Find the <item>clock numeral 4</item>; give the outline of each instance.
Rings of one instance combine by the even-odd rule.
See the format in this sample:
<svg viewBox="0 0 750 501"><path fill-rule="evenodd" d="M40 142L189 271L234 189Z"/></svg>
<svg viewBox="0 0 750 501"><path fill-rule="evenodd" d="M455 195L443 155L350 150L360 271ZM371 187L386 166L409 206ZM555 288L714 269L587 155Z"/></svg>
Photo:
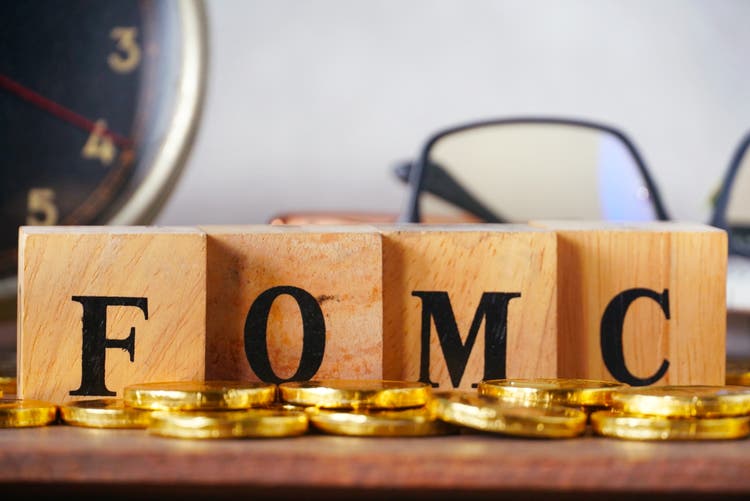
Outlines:
<svg viewBox="0 0 750 501"><path fill-rule="evenodd" d="M110 165L114 159L117 153L112 137L107 134L107 123L103 120L97 120L92 131L82 149L81 152L82 157L86 159L98 159L104 165Z"/></svg>
<svg viewBox="0 0 750 501"><path fill-rule="evenodd" d="M141 49L136 40L137 30L135 27L114 27L110 33L110 37L117 42L117 51L110 53L108 57L108 63L111 69L118 73L129 73L136 69L141 59Z"/></svg>
<svg viewBox="0 0 750 501"><path fill-rule="evenodd" d="M58 219L58 209L55 203L55 194L54 190L47 188L33 188L29 190L27 200L27 217L26 224L31 225L53 225L57 223Z"/></svg>

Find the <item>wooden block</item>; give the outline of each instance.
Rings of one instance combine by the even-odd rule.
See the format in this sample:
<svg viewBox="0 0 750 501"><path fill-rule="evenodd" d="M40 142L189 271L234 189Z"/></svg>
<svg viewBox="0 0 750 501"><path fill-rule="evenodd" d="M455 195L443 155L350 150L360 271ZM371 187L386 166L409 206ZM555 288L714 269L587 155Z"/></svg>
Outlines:
<svg viewBox="0 0 750 501"><path fill-rule="evenodd" d="M140 227L21 227L19 242L18 342L17 349L19 398L41 399L59 403L72 398L113 395L121 396L126 384L165 380L203 380L205 363L205 284L206 238L201 231L193 229Z"/></svg>
<svg viewBox="0 0 750 501"><path fill-rule="evenodd" d="M380 379L382 375L382 288L381 237L373 227L348 226L344 227L316 226L267 226L203 227L208 234L207 373L210 379L262 380L271 382L328 378L359 379Z"/></svg>
<svg viewBox="0 0 750 501"><path fill-rule="evenodd" d="M383 236L384 312L384 370L386 378L428 381L442 388L470 388L484 378L516 377L553 377L557 374L556 359L557 258L555 233L519 225L484 225L445 226L379 226Z"/></svg>
<svg viewBox="0 0 750 501"><path fill-rule="evenodd" d="M539 221L531 224L558 231L559 313L558 363L560 376L615 380L634 385L653 384L724 384L725 363L727 239L723 231L705 225L677 223L622 223Z"/></svg>

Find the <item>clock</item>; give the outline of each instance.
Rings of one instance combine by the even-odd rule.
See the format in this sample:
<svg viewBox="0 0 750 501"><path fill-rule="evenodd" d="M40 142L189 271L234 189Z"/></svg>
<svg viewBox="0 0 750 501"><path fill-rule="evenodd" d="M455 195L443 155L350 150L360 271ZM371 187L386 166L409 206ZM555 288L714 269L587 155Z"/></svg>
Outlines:
<svg viewBox="0 0 750 501"><path fill-rule="evenodd" d="M19 225L149 224L167 198L178 177L192 141L200 114L206 70L206 34L204 8L200 0L67 0L28 0L0 3L0 201L0 297L14 298Z"/></svg>

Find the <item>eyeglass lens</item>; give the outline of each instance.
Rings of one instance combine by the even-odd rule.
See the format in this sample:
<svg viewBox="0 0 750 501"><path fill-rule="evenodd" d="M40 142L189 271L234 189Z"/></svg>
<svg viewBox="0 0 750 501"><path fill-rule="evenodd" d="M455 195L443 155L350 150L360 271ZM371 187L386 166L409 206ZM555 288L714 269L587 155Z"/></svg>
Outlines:
<svg viewBox="0 0 750 501"><path fill-rule="evenodd" d="M419 199L422 220L452 217L459 220L488 219L474 209L469 215L465 203L462 207L433 195L435 182L442 179L457 183L481 206L497 216L497 221L518 222L547 218L568 219L597 219L639 221L658 219L651 194L636 160L621 139L605 130L565 124L522 123L478 126L445 135L436 141L428 154L428 162L423 168L422 181L432 181L423 184Z"/></svg>

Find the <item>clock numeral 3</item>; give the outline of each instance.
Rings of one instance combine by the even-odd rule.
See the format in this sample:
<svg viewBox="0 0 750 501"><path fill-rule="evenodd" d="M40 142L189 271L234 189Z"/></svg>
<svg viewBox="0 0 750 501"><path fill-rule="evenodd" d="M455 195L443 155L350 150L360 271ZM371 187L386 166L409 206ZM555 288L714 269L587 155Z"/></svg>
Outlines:
<svg viewBox="0 0 750 501"><path fill-rule="evenodd" d="M136 69L141 59L141 50L136 40L137 30L135 27L114 27L110 33L110 38L117 41L116 47L118 51L110 53L108 57L108 63L111 69L118 73L129 73Z"/></svg>
<svg viewBox="0 0 750 501"><path fill-rule="evenodd" d="M33 188L29 190L27 200L27 218L26 223L29 225L53 225L57 223L58 219L58 210L54 200L55 196L54 190L47 188Z"/></svg>
<svg viewBox="0 0 750 501"><path fill-rule="evenodd" d="M116 156L117 151L112 140L111 136L107 135L107 122L101 119L96 121L95 125L85 144L81 152L82 157L86 159L98 159L104 165L110 165Z"/></svg>

